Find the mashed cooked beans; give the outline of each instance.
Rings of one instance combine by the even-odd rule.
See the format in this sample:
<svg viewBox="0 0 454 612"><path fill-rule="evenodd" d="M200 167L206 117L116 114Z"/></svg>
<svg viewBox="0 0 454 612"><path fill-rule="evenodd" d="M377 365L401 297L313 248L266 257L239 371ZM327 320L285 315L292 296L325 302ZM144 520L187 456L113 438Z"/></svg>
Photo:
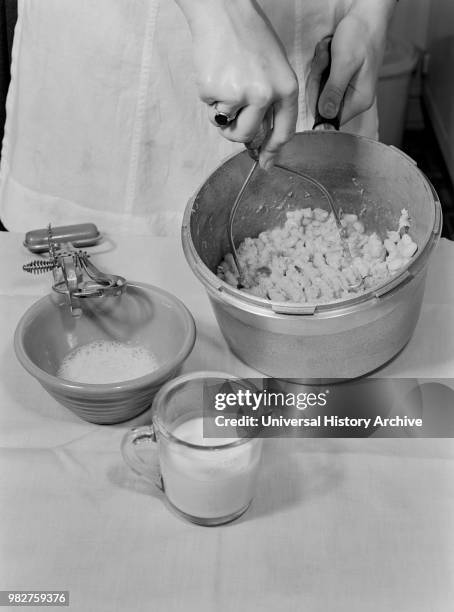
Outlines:
<svg viewBox="0 0 454 612"><path fill-rule="evenodd" d="M352 292L357 294L384 283L406 265L417 250L417 246L408 233L409 221L408 213L404 208L397 228L387 232L387 238L383 240L375 233L366 233L363 223L353 214L344 214L342 222L345 228L352 259L346 257L337 224L332 214L322 209L306 208L288 212L284 226L262 232L257 238L246 238L237 249L240 267L243 273L241 280L242 289L254 295L275 301L300 303L311 302L326 303L334 300L352 297ZM236 288L239 283L239 275L232 255L228 253L218 267L218 276ZM363 280L360 288L351 288L359 278Z"/></svg>

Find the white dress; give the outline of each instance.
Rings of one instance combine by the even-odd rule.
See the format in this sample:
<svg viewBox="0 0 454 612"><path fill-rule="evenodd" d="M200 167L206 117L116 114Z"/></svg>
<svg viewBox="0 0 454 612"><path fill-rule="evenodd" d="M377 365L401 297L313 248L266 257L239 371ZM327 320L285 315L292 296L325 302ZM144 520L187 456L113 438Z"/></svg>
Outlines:
<svg viewBox="0 0 454 612"><path fill-rule="evenodd" d="M205 105L199 100L194 82L190 34L183 15L172 0L19 0L19 16L14 39L12 77L7 103L7 115L0 176L0 218L8 229L22 231L46 226L49 221L56 225L92 221L103 231L161 235L179 232L182 213L188 200L216 166L227 156L242 149L242 145L225 141L208 122ZM335 29L335 0L263 0L262 5L286 48L289 58L301 84L305 82L316 43ZM347 125L344 129L372 137L377 136L377 116L374 108ZM312 122L301 87L297 130L310 129Z"/></svg>

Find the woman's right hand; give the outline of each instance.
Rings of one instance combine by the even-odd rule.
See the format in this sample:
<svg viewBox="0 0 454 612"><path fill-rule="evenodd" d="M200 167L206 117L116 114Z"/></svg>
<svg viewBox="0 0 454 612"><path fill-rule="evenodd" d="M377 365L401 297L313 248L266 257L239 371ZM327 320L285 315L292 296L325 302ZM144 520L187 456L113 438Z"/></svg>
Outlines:
<svg viewBox="0 0 454 612"><path fill-rule="evenodd" d="M248 143L256 136L269 109L273 110L273 125L261 147L260 162L262 167L269 168L280 149L295 133L298 109L298 80L287 59L285 51L271 25L255 0L176 0L186 17L193 37L193 49L197 81L200 97L208 106L210 120L217 126L214 118L217 111L237 118L226 126L218 128L222 135L229 140Z"/></svg>

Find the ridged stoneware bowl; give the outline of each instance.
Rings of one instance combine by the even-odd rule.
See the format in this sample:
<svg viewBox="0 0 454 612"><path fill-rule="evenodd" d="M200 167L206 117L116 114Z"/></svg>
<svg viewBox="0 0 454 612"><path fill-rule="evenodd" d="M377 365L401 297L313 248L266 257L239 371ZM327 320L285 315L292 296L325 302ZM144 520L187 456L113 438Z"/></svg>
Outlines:
<svg viewBox="0 0 454 612"><path fill-rule="evenodd" d="M68 408L84 420L100 424L113 424L131 419L147 409L151 405L154 395L163 384L176 375L193 348L196 334L195 325L192 315L182 302L172 295L156 287L139 283L129 283L124 294L118 297L93 298L82 300L83 314L79 317L72 316L63 296L56 294L46 296L34 303L25 313L19 322L15 332L14 342L16 354L21 364L59 403ZM95 341L111 341L139 345L155 354L158 367L145 375L127 380L104 384L75 382L61 378L57 374L64 359L72 350Z"/></svg>

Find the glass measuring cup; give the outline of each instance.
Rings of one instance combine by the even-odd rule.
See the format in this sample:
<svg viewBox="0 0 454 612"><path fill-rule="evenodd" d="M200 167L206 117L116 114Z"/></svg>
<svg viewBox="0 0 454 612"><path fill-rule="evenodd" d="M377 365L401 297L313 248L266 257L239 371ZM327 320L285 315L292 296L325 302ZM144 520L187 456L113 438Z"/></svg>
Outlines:
<svg viewBox="0 0 454 612"><path fill-rule="evenodd" d="M204 414L207 387L212 390L218 388L227 380L231 386L246 389L245 385L230 375L216 372L197 372L178 377L165 385L156 396L153 405L153 425L131 429L125 436L122 443L122 451L125 461L136 473L150 477L151 463L143 459L138 452L138 446L145 441L156 442L160 474L155 479L164 492L170 506L182 517L199 525L212 526L233 521L245 512L253 499L262 450L262 440L258 438L237 437L233 438L207 438L203 436Z"/></svg>

